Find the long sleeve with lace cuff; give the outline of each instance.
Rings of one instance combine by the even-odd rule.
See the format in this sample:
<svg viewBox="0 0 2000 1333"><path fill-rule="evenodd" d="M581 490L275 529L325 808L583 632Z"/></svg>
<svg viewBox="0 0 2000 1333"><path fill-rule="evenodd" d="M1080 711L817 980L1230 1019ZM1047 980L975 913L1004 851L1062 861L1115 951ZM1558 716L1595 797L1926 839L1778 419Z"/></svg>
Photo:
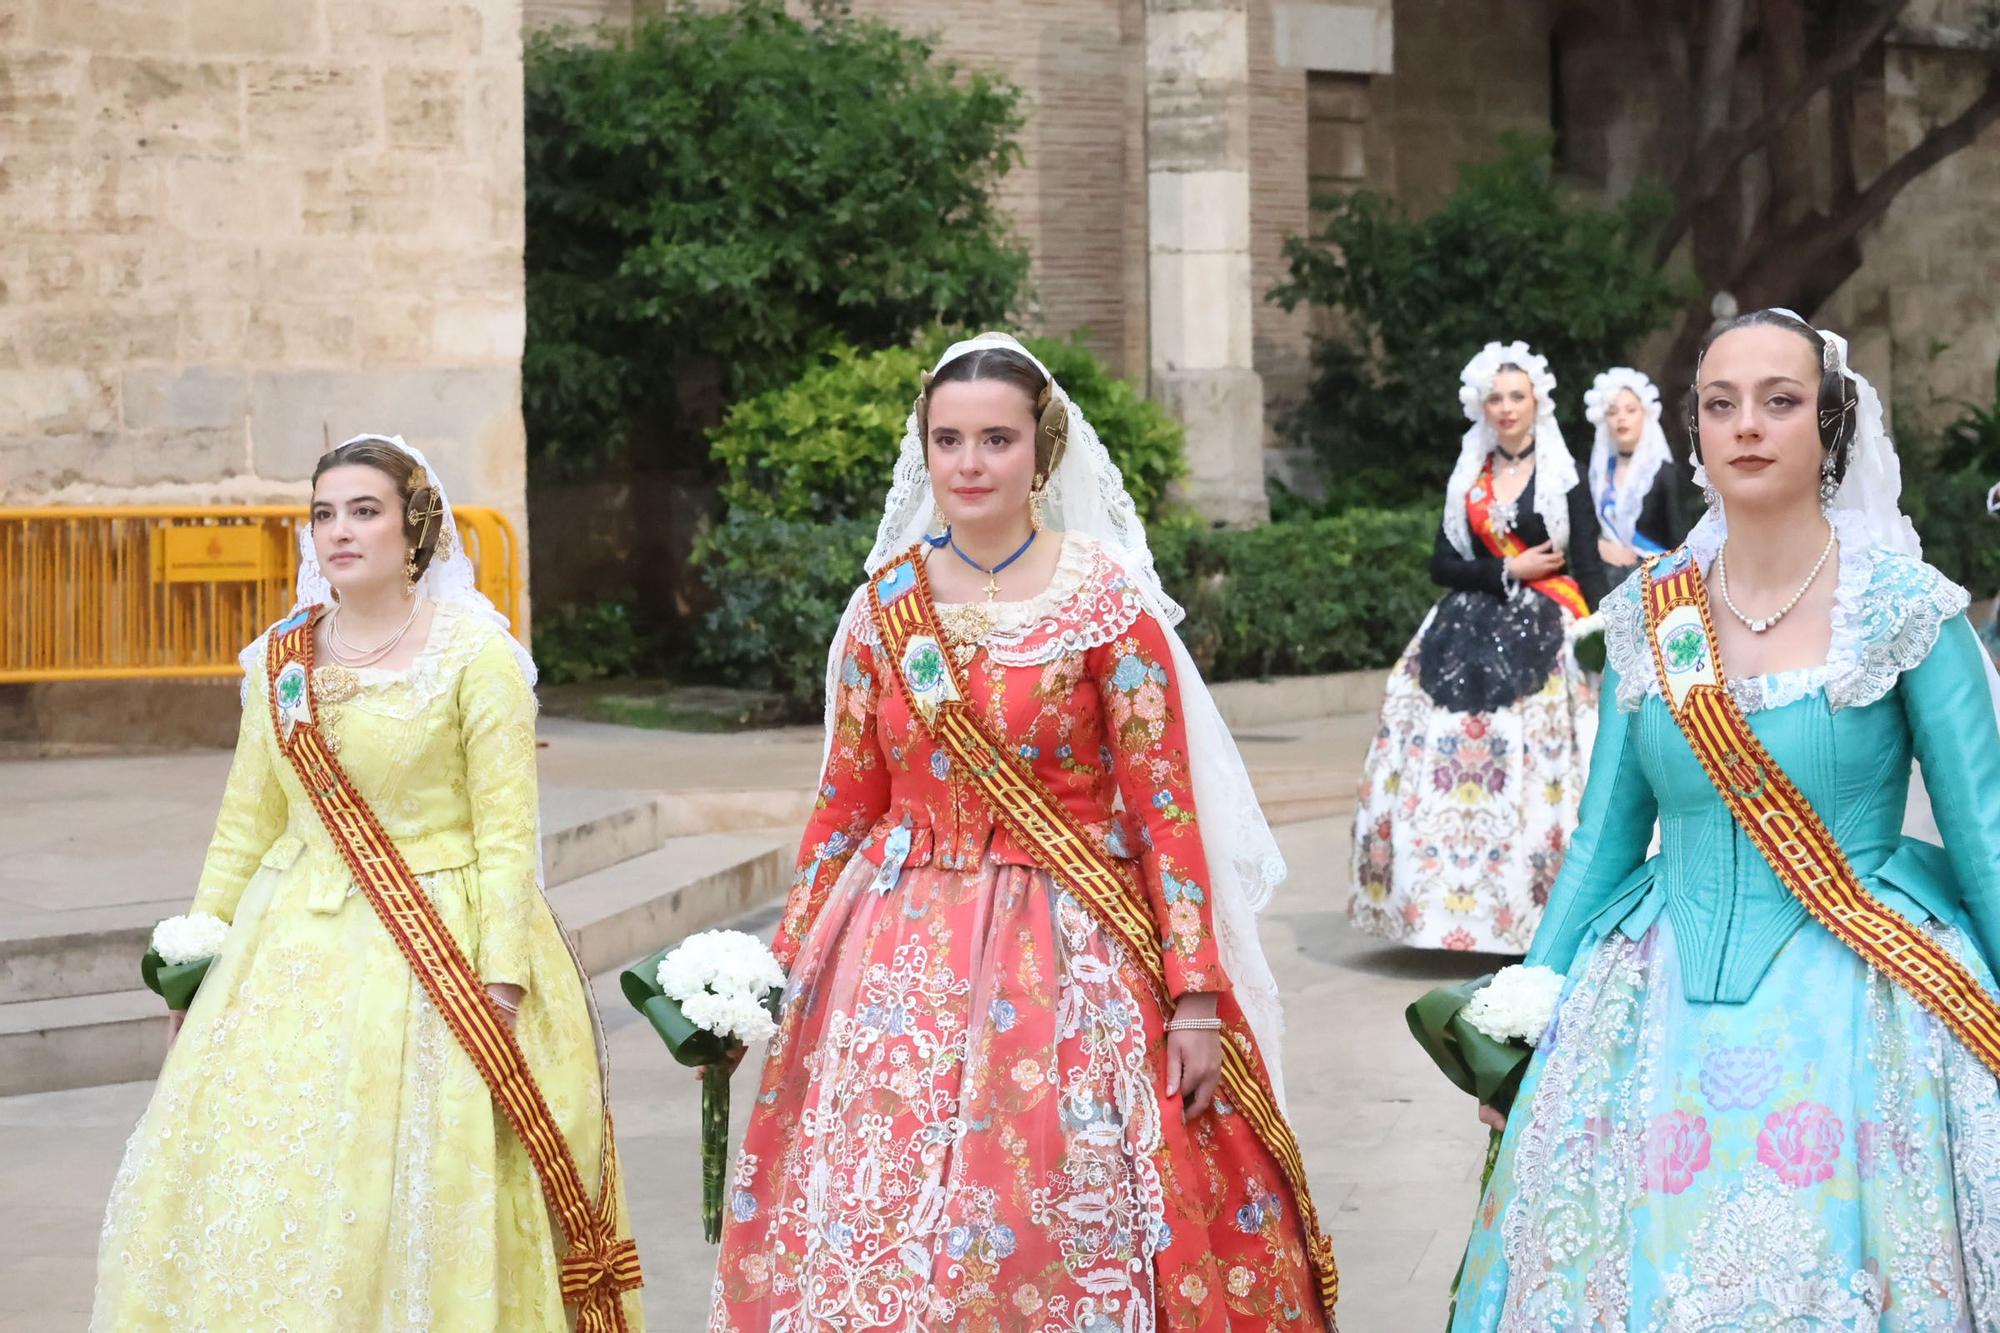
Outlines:
<svg viewBox="0 0 2000 1333"><path fill-rule="evenodd" d="M1658 798L1644 773L1631 735L1640 715L1618 710L1617 670L1607 665L1601 689L1599 727L1578 819L1564 862L1525 961L1566 972L1582 940L1585 926L1612 900L1616 888L1644 862L1658 812Z"/></svg>
<svg viewBox="0 0 2000 1333"><path fill-rule="evenodd" d="M1965 614L1944 622L1937 641L1923 662L1902 676L1899 686L1910 723L1913 745L1941 838L1988 965L2000 960L2000 794L2000 732L1996 732L1994 708L1981 657L1984 651Z"/></svg>
<svg viewBox="0 0 2000 1333"><path fill-rule="evenodd" d="M1162 629L1151 616L1140 616L1127 635L1092 651L1090 663L1102 700L1119 791L1128 816L1138 824L1141 843L1138 858L1142 882L1160 934L1169 995L1230 991L1231 984L1222 967L1214 927L1209 873L1193 796L1191 769L1178 685L1171 677L1172 657Z"/></svg>
<svg viewBox="0 0 2000 1333"><path fill-rule="evenodd" d="M464 669L457 687L477 871L479 940L475 964L484 983L531 987L530 914L538 904L538 790L534 696L507 642L496 633Z"/></svg>
<svg viewBox="0 0 2000 1333"><path fill-rule="evenodd" d="M890 780L877 737L877 689L895 687L879 675L871 649L857 634L848 634L835 696L833 741L817 791L815 812L802 839L794 881L772 946L776 958L788 970L832 889L874 823L889 808Z"/></svg>
<svg viewBox="0 0 2000 1333"><path fill-rule="evenodd" d="M247 882L255 874L262 859L286 827L286 798L275 771L275 756L264 695L255 688L247 691L235 750L214 832L205 858L191 910L231 921Z"/></svg>

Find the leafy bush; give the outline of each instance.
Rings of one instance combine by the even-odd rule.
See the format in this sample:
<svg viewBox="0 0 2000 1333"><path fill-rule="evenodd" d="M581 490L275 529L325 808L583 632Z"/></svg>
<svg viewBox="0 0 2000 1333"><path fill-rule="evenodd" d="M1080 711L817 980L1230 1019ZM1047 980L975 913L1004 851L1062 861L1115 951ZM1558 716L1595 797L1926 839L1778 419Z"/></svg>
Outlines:
<svg viewBox="0 0 2000 1333"><path fill-rule="evenodd" d="M1189 610L1181 631L1210 681L1384 667L1396 659L1438 593L1427 574L1436 521L1435 505L1398 511L1364 511L1243 531L1209 530L1184 520L1155 524L1149 535L1163 583ZM703 538L703 576L717 600L696 650L710 680L783 693L799 718L818 715L827 647L873 541L875 525L863 519L819 524L738 515Z"/></svg>
<svg viewBox="0 0 2000 1333"><path fill-rule="evenodd" d="M956 335L933 332L921 346L864 352L843 344L790 383L737 402L711 436L713 456L727 471L721 494L735 513L788 520L831 520L878 516L921 375ZM1182 428L1165 411L1115 375L1080 341L1034 338L1024 340L1078 404L1124 473L1126 484L1143 514L1157 513L1169 482L1184 473Z"/></svg>
<svg viewBox="0 0 2000 1333"><path fill-rule="evenodd" d="M1986 492L2000 477L2000 469L1975 464L1956 469L1926 469L1907 479L1902 503L1922 538L1924 559L1970 591L1976 602L2000 593L2000 522L1985 509Z"/></svg>
<svg viewBox="0 0 2000 1333"><path fill-rule="evenodd" d="M1509 136L1500 160L1463 166L1458 190L1436 214L1417 220L1384 195L1364 192L1321 202L1328 218L1317 235L1287 241L1290 276L1271 295L1289 309L1303 302L1341 313L1346 332L1314 346L1315 378L1308 398L1280 427L1292 443L1310 447L1345 503L1393 505L1433 498L1449 473L1465 423L1457 396L1459 371L1486 341L1523 339L1548 360L1558 380L1558 414L1580 447L1582 395L1598 370L1624 362L1637 342L1662 327L1674 307L1674 292L1651 264L1644 238L1659 216L1660 200L1642 192L1610 211L1567 198L1555 188L1547 138Z"/></svg>
<svg viewBox="0 0 2000 1333"><path fill-rule="evenodd" d="M721 403L782 381L836 334L863 345L899 344L930 325L996 323L1014 307L1027 270L1026 253L1011 243L992 188L1018 158L1019 92L1000 80L935 60L928 42L824 7L812 24L789 16L780 0L746 0L717 11L680 3L605 42L543 32L530 38L526 55L526 247L528 330L523 360L523 408L539 474L577 476L618 457L653 452L713 421Z"/></svg>
<svg viewBox="0 0 2000 1333"><path fill-rule="evenodd" d="M1392 510L1357 509L1325 518L1278 523L1248 530L1165 529L1152 534L1157 564L1168 588L1189 610L1181 632L1211 681L1388 667L1398 657L1439 592L1427 570L1437 523L1435 504Z"/></svg>
<svg viewBox="0 0 2000 1333"><path fill-rule="evenodd" d="M610 600L580 607L565 607L535 621L532 646L541 683L558 685L610 677L627 677L646 674L657 665L657 638L639 628L633 608L625 601Z"/></svg>
<svg viewBox="0 0 2000 1333"><path fill-rule="evenodd" d="M860 583L878 524L870 519L812 523L735 515L700 538L696 552L702 576L717 604L704 618L704 630L692 648L696 663L713 681L782 694L797 717L815 716L821 707L827 649L851 594Z"/></svg>

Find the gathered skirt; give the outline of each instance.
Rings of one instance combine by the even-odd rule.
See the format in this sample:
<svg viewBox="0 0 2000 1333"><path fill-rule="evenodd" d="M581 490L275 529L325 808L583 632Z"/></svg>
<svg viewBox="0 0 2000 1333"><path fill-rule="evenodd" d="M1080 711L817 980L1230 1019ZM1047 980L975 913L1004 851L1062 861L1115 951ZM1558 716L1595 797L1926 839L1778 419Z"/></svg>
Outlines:
<svg viewBox="0 0 2000 1333"><path fill-rule="evenodd" d="M1556 1021L1527 1072L1473 1227L1453 1333L1535 1333L1574 1329L1663 1333L1735 1331L1933 1333L2000 1330L2000 1088L1991 1072L1921 1005L1812 921L1787 942L1751 999L1743 1004L1686 1001L1672 929L1663 916L1636 942L1615 931L1577 956ZM1954 927L1928 927L1990 991L1995 980Z"/></svg>
<svg viewBox="0 0 2000 1333"><path fill-rule="evenodd" d="M860 855L843 872L799 951L732 1182L709 1322L711 1333L897 1330L906 1333L1236 1333L1326 1329L1292 1195L1268 1154L1227 1101L1189 1123L1164 1095L1164 1036L1159 1004L1091 914L1041 870L989 860L973 871L914 866L889 883Z"/></svg>
<svg viewBox="0 0 2000 1333"><path fill-rule="evenodd" d="M325 1330L331 1333L510 1333L571 1328L560 1290L561 1231L552 1224L532 1162L376 914L359 894L331 914L307 907L311 852L288 867L265 866L247 884L224 945L197 994L115 1178L100 1244L93 1330ZM532 975L515 1031L546 1099L578 1155L594 1162L602 1109L596 1039L579 977L552 915L540 912L530 936ZM476 957L478 874L471 866L421 877L459 944ZM636 1330L642 1318L638 1292L624 1298L629 1325Z"/></svg>
<svg viewBox="0 0 2000 1333"><path fill-rule="evenodd" d="M1436 606L1390 673L1377 732L1364 761L1352 839L1350 922L1369 934L1412 947L1524 954L1564 861L1569 832L1576 822L1596 726L1596 691L1563 643L1564 612L1540 594L1511 601L1479 592L1454 592Z"/></svg>

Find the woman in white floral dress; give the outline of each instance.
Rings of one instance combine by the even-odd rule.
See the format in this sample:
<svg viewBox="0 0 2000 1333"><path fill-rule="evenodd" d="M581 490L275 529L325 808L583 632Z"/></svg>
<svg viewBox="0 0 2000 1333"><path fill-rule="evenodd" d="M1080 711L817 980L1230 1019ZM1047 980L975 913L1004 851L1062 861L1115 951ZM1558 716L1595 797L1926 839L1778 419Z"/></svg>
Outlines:
<svg viewBox="0 0 2000 1333"><path fill-rule="evenodd" d="M1552 375L1543 359L1520 342L1488 345L1463 370L1460 398L1470 423L1449 486L1431 564L1433 578L1447 589L1390 674L1378 731L1365 761L1353 839L1351 920L1360 930L1414 947L1521 953L1527 946L1561 865L1580 799L1594 725L1594 694L1568 646L1566 631L1594 607L1605 590L1595 510L1555 422Z"/></svg>

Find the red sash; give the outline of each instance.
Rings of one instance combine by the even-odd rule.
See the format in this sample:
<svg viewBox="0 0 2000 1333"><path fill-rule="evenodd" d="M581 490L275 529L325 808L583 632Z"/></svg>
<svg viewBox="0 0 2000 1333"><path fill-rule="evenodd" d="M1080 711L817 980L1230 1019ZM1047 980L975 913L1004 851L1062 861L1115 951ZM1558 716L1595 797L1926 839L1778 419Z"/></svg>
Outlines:
<svg viewBox="0 0 2000 1333"><path fill-rule="evenodd" d="M1164 1012L1168 992L1159 930L1129 871L1092 839L1012 747L998 743L971 706L950 653L929 586L920 544L881 571L868 585L871 612L905 700L963 772L970 774L997 820L1092 913L1150 985L1156 1005ZM1311 1197L1297 1142L1273 1096L1252 1031L1239 1012L1224 1012L1222 1089L1285 1177L1297 1203L1309 1261L1330 1319L1340 1290L1338 1268Z"/></svg>
<svg viewBox="0 0 2000 1333"><path fill-rule="evenodd" d="M628 1327L620 1294L643 1285L634 1241L619 1235L615 1215L615 1151L606 1099L597 1201L591 1201L575 1158L518 1045L468 959L397 848L334 757L312 719L309 701L314 655L313 608L275 627L269 638L267 692L279 749L291 764L322 823L366 897L529 1154L552 1212L569 1240L561 1262L560 1281L564 1301L577 1307L577 1333L623 1333Z"/></svg>
<svg viewBox="0 0 2000 1333"><path fill-rule="evenodd" d="M1704 770L1741 827L1778 878L1821 925L1943 1021L1988 1068L2000 1075L2000 1006L1958 960L1869 893L1822 819L1757 737L1724 683L1705 586L1699 567L1683 553L1661 558L1681 565L1657 581L1653 576L1658 561L1646 563L1641 576L1645 624L1665 702Z"/></svg>
<svg viewBox="0 0 2000 1333"><path fill-rule="evenodd" d="M1488 552L1504 560L1525 551L1527 547L1511 529L1497 530L1493 520L1492 509L1494 501L1491 463L1490 458L1467 495L1466 506L1471 529ZM1528 585L1580 619L1590 615L1589 607L1579 584L1568 574L1556 574Z"/></svg>

